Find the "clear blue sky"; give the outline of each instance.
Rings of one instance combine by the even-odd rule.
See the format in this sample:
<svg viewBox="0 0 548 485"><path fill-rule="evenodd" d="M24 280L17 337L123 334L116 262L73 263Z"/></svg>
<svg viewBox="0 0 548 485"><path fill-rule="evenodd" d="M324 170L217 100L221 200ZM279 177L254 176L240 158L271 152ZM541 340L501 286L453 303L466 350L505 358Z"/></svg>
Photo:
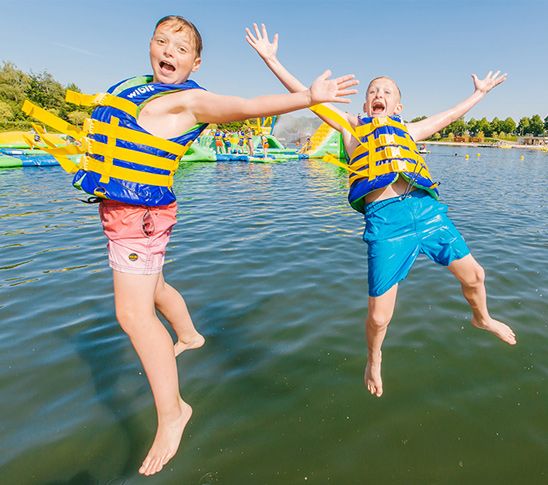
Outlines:
<svg viewBox="0 0 548 485"><path fill-rule="evenodd" d="M519 117L535 115L548 116L548 0L452 0L376 0L284 0L259 1L238 0L180 1L164 0L134 1L1 0L0 60L14 62L21 70L38 72L46 70L62 83L75 82L84 92L98 92L121 79L148 72L148 43L156 20L169 13L185 16L196 24L204 39L203 66L193 78L209 90L219 93L250 97L284 90L244 40L244 28L254 21L267 23L271 33L280 33L279 57L294 74L307 84L328 67L338 74L353 73L362 81L359 93L347 110L359 113L364 89L369 79L382 74L396 78L403 93L404 118L443 111L472 92L471 72L483 76L490 69L500 69L509 74L509 79L472 110L466 117Z"/></svg>

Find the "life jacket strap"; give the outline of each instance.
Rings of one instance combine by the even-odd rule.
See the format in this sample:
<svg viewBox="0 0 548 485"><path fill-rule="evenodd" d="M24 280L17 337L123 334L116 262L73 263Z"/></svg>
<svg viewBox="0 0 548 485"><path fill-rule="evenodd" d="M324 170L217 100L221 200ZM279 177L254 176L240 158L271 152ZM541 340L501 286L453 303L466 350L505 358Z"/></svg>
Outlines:
<svg viewBox="0 0 548 485"><path fill-rule="evenodd" d="M107 175L110 177L135 183L166 187L171 187L173 184L173 174L171 173L167 175L150 173L150 172L139 171L114 165L108 166L108 174L106 174L105 164L85 154L81 163L81 167L85 170Z"/></svg>
<svg viewBox="0 0 548 485"><path fill-rule="evenodd" d="M407 128L404 124L393 119L387 116L381 117L374 117L371 122L356 127L356 132L359 138L365 137L370 135L377 129L384 126L390 126L407 132Z"/></svg>
<svg viewBox="0 0 548 485"><path fill-rule="evenodd" d="M51 127L76 139L80 139L84 137L84 132L51 113L26 100L25 99L22 109L26 114ZM83 153L83 150L79 149L75 151L73 145L68 145L65 147L56 147L54 143L49 139L43 128L36 124L32 124L35 131L40 134L41 138L47 146L41 149L54 156L64 170L69 173L73 173L77 171L77 165L65 155L75 155Z"/></svg>
<svg viewBox="0 0 548 485"><path fill-rule="evenodd" d="M86 152L93 155L97 155L105 157L109 157L124 161L148 166L154 168L169 171L175 171L178 167L179 163L178 159L170 159L147 153L124 148L107 144L91 139L86 140L88 147Z"/></svg>
<svg viewBox="0 0 548 485"><path fill-rule="evenodd" d="M417 167L422 167L422 172L425 177L430 177L427 171L425 165L419 162L413 163L412 161L401 159L392 159L380 164L375 164L375 176L377 177L384 174L405 172L410 173L414 173L418 172ZM354 171L349 176L350 183L351 183L358 179L369 178L369 166L366 164L364 170L358 170L360 167L351 167Z"/></svg>
<svg viewBox="0 0 548 485"><path fill-rule="evenodd" d="M25 100L22 107L22 111L29 116L34 118L43 123L60 132L71 136L77 138L84 136L83 132L74 126L42 108L27 100Z"/></svg>
<svg viewBox="0 0 548 485"><path fill-rule="evenodd" d="M165 139L146 133L119 126L92 119L87 119L84 123L84 131L93 134L106 136L107 138L112 137L122 140L149 146L181 157L186 152L186 147Z"/></svg>
<svg viewBox="0 0 548 485"><path fill-rule="evenodd" d="M90 95L69 90L66 91L66 101L80 106L108 106L119 110L137 119L138 111L138 106L134 103L126 99L115 96L108 93L99 93Z"/></svg>

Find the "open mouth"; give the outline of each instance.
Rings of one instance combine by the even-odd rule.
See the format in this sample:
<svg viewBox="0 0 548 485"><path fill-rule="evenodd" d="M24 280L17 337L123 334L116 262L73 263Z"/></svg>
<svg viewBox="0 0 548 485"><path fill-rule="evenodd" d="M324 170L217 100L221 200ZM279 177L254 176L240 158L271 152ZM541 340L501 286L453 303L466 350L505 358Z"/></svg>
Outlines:
<svg viewBox="0 0 548 485"><path fill-rule="evenodd" d="M373 102L371 107L372 111L372 114L379 114L383 113L385 109L385 105L382 101L378 100Z"/></svg>
<svg viewBox="0 0 548 485"><path fill-rule="evenodd" d="M175 66L174 66L170 63L166 61L160 61L159 66L163 73L171 73L175 71Z"/></svg>

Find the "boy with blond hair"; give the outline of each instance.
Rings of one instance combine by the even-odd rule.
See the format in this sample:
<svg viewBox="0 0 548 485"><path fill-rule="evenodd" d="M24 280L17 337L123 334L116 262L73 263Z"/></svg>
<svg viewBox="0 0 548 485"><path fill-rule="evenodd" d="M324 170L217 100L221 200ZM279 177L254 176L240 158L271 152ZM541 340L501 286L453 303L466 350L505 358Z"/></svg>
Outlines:
<svg viewBox="0 0 548 485"><path fill-rule="evenodd" d="M364 382L370 393L379 397L383 394L381 374L381 347L394 311L399 281L404 280L420 252L449 269L461 284L462 292L472 311L471 322L474 326L488 331L510 345L516 344L515 334L509 326L492 318L487 307L484 270L472 256L461 235L447 216L447 206L438 202L437 184L433 182L424 161L418 153L415 142L426 139L462 116L480 101L490 90L504 81L507 77L490 71L483 81L473 75L474 93L453 108L420 121L404 125L399 115L403 109L400 90L394 80L385 76L377 77L369 83L363 108L365 117L345 113L332 106L311 108L323 120L341 132L345 149L350 158L347 169L350 173L349 201L353 208L364 213L366 225L364 239L368 245L368 280L369 292L366 331L368 354L364 377ZM254 24L254 30L246 29L246 39L290 93L304 89L302 83L286 70L277 58L278 34L270 41L264 23L261 28Z"/></svg>

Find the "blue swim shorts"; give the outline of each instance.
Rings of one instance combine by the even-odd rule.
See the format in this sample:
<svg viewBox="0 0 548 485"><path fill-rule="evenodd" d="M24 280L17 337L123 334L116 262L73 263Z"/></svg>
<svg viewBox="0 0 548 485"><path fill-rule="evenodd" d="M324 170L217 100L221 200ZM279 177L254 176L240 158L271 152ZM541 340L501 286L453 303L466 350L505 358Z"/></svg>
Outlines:
<svg viewBox="0 0 548 485"><path fill-rule="evenodd" d="M424 254L437 263L447 266L452 262L469 254L470 252L462 236L447 215L447 206L437 201L425 191L414 190L404 198L398 197L373 202L365 205L365 218L366 226L363 240L368 243L368 277L369 295L373 297L382 295L398 282L406 278L419 253Z"/></svg>

